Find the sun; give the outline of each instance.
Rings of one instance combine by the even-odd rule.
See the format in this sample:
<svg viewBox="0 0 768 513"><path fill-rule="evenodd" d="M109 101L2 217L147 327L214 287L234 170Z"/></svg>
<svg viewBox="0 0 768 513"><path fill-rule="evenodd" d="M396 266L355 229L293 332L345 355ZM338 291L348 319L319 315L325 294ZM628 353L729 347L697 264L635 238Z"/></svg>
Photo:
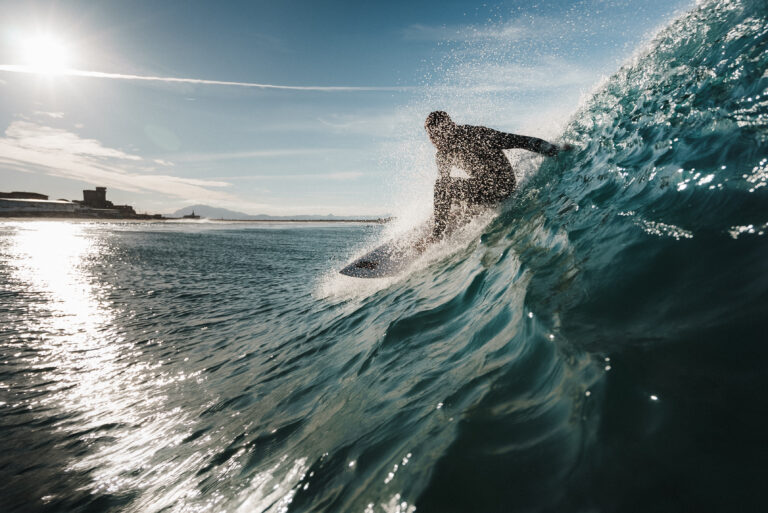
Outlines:
<svg viewBox="0 0 768 513"><path fill-rule="evenodd" d="M68 68L70 56L67 46L53 35L45 34L32 36L24 40L22 46L22 57L24 64L39 73L50 74L57 74L62 72Z"/></svg>

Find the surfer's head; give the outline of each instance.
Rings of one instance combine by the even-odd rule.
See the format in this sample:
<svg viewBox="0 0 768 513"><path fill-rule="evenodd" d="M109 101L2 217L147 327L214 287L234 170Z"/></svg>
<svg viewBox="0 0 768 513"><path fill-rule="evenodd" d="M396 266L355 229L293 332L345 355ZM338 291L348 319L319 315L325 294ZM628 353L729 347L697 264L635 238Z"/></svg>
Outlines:
<svg viewBox="0 0 768 513"><path fill-rule="evenodd" d="M455 126L455 124L447 113L443 111L433 111L427 117L425 123L425 128L431 140L436 146L440 146L440 144L448 134L452 131Z"/></svg>

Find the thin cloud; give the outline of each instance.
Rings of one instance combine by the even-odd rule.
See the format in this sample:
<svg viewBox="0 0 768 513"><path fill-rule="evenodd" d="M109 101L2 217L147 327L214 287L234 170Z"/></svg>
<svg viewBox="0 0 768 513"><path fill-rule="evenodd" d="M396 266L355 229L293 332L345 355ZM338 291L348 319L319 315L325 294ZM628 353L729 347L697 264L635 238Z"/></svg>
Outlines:
<svg viewBox="0 0 768 513"><path fill-rule="evenodd" d="M421 24L413 24L403 30L403 39L417 41L481 41L494 40L517 41L555 33L559 27L552 27L553 19L537 23L538 27L534 27L522 20L514 20L508 23L491 26L464 25L446 26L433 26Z"/></svg>
<svg viewBox="0 0 768 513"><path fill-rule="evenodd" d="M246 150L227 152L204 153L188 154L175 158L175 160L185 162L201 162L244 159L255 158L274 158L290 156L309 155L340 151L328 148L296 148L294 149L256 150Z"/></svg>
<svg viewBox="0 0 768 513"><path fill-rule="evenodd" d="M531 14L524 15L501 22L478 25L472 24L439 26L422 24L414 24L402 29L402 35L405 40L418 41L431 41L455 43L463 43L507 44L525 41L534 41L538 44L555 42L561 45L566 39L577 38L582 45L586 41L603 37L608 33L618 34L625 30L629 21L626 16L605 14L596 17L591 10L580 9L577 5L563 17L555 17L547 15Z"/></svg>
<svg viewBox="0 0 768 513"><path fill-rule="evenodd" d="M586 87L594 83L598 76L593 69L587 69L560 58L544 57L537 65L522 65L515 63L499 63L473 62L460 64L454 71L457 83L446 86L437 86L437 89L458 87L458 91L477 93L488 93L508 91L547 91L555 89L577 87ZM476 76L484 76L483 83L476 83L471 79Z"/></svg>
<svg viewBox="0 0 768 513"><path fill-rule="evenodd" d="M13 121L5 131L5 137L0 137L0 164L21 172L35 172L102 185L133 192L153 192L184 199L230 201L234 196L224 192L210 189L229 186L229 182L178 177L168 175L139 173L136 167L144 163L143 157L105 146L98 140L84 138L66 130L49 127L26 121Z"/></svg>
<svg viewBox="0 0 768 513"><path fill-rule="evenodd" d="M342 133L374 135L378 137L386 137L399 136L404 126L415 124L421 126L421 120L416 118L410 113L400 110L388 111L370 111L362 113L348 114L335 114L322 118L317 118L323 129L327 127Z"/></svg>
<svg viewBox="0 0 768 513"><path fill-rule="evenodd" d="M35 111L34 114L38 116L48 117L50 118L57 119L61 119L65 116L63 112L53 112L39 111Z"/></svg>
<svg viewBox="0 0 768 513"><path fill-rule="evenodd" d="M137 161L142 160L139 156L126 153L121 150L105 147L98 140L83 138L65 130L49 127L26 121L13 121L5 131L6 141L12 141L15 147L37 151L48 154L65 154L95 158L108 158Z"/></svg>
<svg viewBox="0 0 768 513"><path fill-rule="evenodd" d="M411 87L398 86L295 86L245 82L212 80L192 78L166 77L111 73L70 69L57 71L57 75L92 78L113 79L139 81L146 81L206 85L230 86L251 88L266 89L300 91L345 92L406 91ZM0 65L0 71L28 74L39 74L40 70L32 66L10 65Z"/></svg>
<svg viewBox="0 0 768 513"><path fill-rule="evenodd" d="M281 174L261 175L239 176L220 177L219 180L246 181L254 181L278 179L283 180L299 179L304 180L331 180L335 181L352 180L365 176L365 173L355 171L353 172L335 172L331 173L303 174Z"/></svg>
<svg viewBox="0 0 768 513"><path fill-rule="evenodd" d="M403 36L405 40L422 41L450 41L463 39L463 27L459 26L432 26L421 24L413 24L403 29Z"/></svg>

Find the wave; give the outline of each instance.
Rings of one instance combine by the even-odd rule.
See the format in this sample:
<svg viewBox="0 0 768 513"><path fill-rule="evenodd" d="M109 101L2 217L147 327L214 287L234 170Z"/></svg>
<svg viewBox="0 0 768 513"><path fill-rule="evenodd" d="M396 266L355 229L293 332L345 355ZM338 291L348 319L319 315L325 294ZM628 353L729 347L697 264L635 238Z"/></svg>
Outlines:
<svg viewBox="0 0 768 513"><path fill-rule="evenodd" d="M562 135L578 149L542 163L495 219L460 249L427 260L408 276L361 300L335 330L342 338L360 336L360 315L372 341L349 367L358 367L356 385L379 391L382 409L398 408L399 432L413 453L439 455L428 480L401 482L403 497L414 497L418 511L593 510L688 509L692 506L727 510L727 490L746 490L742 504L757 505L760 459L752 442L762 437L746 413L767 401L750 397L750 390L764 388L767 376L759 363L766 355L760 318L768 309L768 207L768 4L762 1L703 2L660 32L646 50L610 77L573 117ZM443 412L438 420L428 415L429 407ZM409 382L400 394L393 385ZM722 476L721 465L728 465L730 475Z"/></svg>

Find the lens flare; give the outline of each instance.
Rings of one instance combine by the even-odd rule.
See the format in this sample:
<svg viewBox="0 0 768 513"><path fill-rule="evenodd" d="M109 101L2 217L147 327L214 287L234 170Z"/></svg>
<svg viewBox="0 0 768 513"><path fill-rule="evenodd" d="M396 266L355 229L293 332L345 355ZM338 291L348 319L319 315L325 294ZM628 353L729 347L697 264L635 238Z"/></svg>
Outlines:
<svg viewBox="0 0 768 513"><path fill-rule="evenodd" d="M24 63L36 72L46 74L59 74L65 71L69 66L70 55L68 47L59 39L51 35L45 34L31 37L23 41L22 48L22 56Z"/></svg>

